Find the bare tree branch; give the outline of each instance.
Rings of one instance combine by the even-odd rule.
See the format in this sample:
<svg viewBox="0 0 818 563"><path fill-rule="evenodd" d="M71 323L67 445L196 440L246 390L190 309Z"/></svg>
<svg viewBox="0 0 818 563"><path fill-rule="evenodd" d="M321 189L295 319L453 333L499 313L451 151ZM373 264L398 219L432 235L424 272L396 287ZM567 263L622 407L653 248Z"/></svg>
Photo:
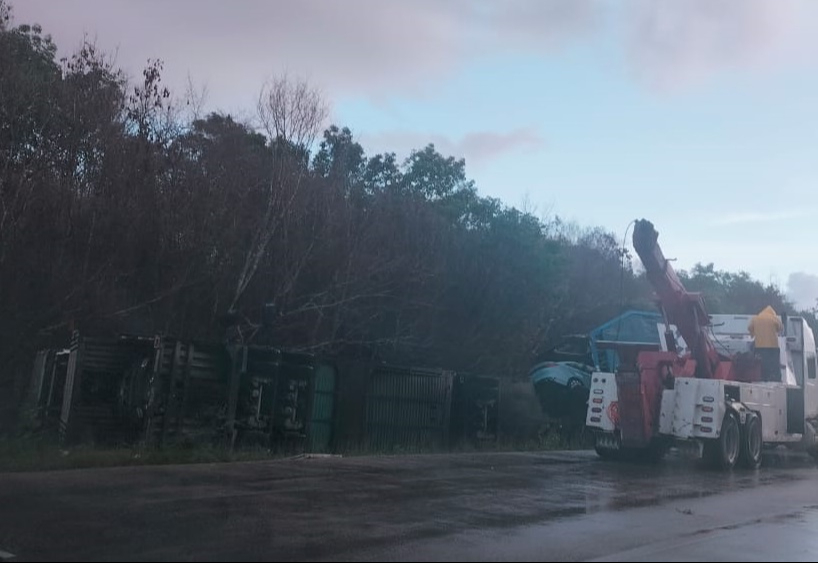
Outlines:
<svg viewBox="0 0 818 563"><path fill-rule="evenodd" d="M327 116L327 107L317 90L313 89L304 81L291 82L286 75L272 80L262 88L258 103L258 114L274 148L275 161L271 163L274 171L267 193L264 212L256 230L238 279L236 290L228 310L233 311L255 275L270 242L279 230L286 215L292 212L294 201L298 195L307 165L305 156L317 136Z"/></svg>

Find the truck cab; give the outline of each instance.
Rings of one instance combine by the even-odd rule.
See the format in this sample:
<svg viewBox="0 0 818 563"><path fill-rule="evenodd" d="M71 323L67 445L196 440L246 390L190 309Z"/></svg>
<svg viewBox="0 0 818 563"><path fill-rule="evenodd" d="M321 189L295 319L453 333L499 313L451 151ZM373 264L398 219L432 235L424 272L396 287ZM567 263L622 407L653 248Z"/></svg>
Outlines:
<svg viewBox="0 0 818 563"><path fill-rule="evenodd" d="M570 334L562 337L555 345L539 356L529 371L529 377L543 412L549 420L561 422L571 428L584 426L592 375L596 371L615 371L619 360L617 351L607 343L625 341L658 346L661 334L657 331L657 323L662 320L661 315L652 311L628 310L594 328L587 334Z"/></svg>

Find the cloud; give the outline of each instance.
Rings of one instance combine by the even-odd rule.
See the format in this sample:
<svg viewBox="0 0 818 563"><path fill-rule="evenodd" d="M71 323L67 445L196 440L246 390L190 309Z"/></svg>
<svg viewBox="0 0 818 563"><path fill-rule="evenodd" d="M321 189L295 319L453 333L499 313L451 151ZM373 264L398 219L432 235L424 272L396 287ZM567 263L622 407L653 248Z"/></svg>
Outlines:
<svg viewBox="0 0 818 563"><path fill-rule="evenodd" d="M412 150L420 149L432 142L442 155L465 158L467 164L472 168L478 167L506 154L514 152L536 150L543 147L546 141L532 128L522 128L506 132L482 131L470 132L458 139L454 139L440 134L393 131L370 135L362 134L359 141L370 151L388 150L395 153L401 158L408 157Z"/></svg>
<svg viewBox="0 0 818 563"><path fill-rule="evenodd" d="M120 0L75 0L69 3L50 0L12 1L17 22L40 22L63 50L75 47L86 32L98 38L102 50L118 50L118 61L133 75L138 75L149 56L164 59L167 73L182 81L188 74L207 82L216 106L234 99L237 91L256 94L263 79L286 69L314 80L334 95L418 94L471 60L509 50L554 48L593 29L596 11L594 0L505 0L501 5L491 0L302 0L225 2L220 0L143 0L139 2Z"/></svg>
<svg viewBox="0 0 818 563"><path fill-rule="evenodd" d="M808 310L815 308L818 303L818 275L811 274L804 272L795 272L789 275L787 286L787 293L799 309Z"/></svg>
<svg viewBox="0 0 818 563"><path fill-rule="evenodd" d="M308 78L334 99L345 97L433 96L441 83L468 65L505 55L545 55L583 40L605 49L624 49L638 80L665 91L702 83L720 72L738 69L772 69L799 61L813 62L818 54L818 3L811 0L632 0L626 3L609 3L602 0L306 0L243 0L237 3L212 0L74 0L68 3L51 0L12 0L17 22L40 22L64 52L77 46L84 32L97 38L100 49L117 52L117 60L132 76L138 76L149 57L164 59L167 82L177 91L183 91L188 76L208 85L210 107L229 110L252 107L263 80L285 70Z"/></svg>
<svg viewBox="0 0 818 563"><path fill-rule="evenodd" d="M720 215L711 221L711 225L718 226L739 225L757 223L766 223L793 219L811 216L814 214L814 210L808 209L797 209L799 210L777 211L767 211L731 212Z"/></svg>
<svg viewBox="0 0 818 563"><path fill-rule="evenodd" d="M599 0L505 0L501 3L491 0L459 0L458 14L471 14L479 27L478 40L495 51L504 47L516 47L534 49L553 49L573 40L590 36L591 32L599 30L603 19Z"/></svg>
<svg viewBox="0 0 818 563"><path fill-rule="evenodd" d="M773 69L792 62L808 61L818 53L818 3L807 0L633 0L624 13L627 32L626 44L631 61L639 77L655 87L666 90L699 84L719 72L738 69Z"/></svg>

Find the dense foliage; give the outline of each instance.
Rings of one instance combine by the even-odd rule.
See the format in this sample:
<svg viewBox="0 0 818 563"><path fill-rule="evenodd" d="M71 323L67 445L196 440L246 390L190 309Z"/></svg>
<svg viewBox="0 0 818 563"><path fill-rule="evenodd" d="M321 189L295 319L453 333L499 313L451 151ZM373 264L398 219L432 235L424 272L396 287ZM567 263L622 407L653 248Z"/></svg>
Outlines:
<svg viewBox="0 0 818 563"><path fill-rule="evenodd" d="M0 385L6 398L18 395L34 350L54 342L66 343L70 331L170 333L189 338L225 338L225 326L239 321L241 338L315 352L374 355L392 361L443 366L510 377L522 375L535 355L561 334L586 331L628 307L652 307L649 288L620 249L622 241L602 229L565 224L557 218L543 219L479 195L461 160L440 154L432 144L414 151L404 162L391 153L368 155L347 128L331 126L321 136L325 112L322 100L307 84L284 77L271 81L261 94L256 124L243 123L221 113L203 114L196 98L177 98L162 85L162 62L152 60L134 85L90 43L69 58L57 60L56 47L37 25L15 25L0 0L0 334ZM712 311L754 312L769 303L789 308L778 288L765 286L747 277L700 266L685 276L691 289L704 291Z"/></svg>

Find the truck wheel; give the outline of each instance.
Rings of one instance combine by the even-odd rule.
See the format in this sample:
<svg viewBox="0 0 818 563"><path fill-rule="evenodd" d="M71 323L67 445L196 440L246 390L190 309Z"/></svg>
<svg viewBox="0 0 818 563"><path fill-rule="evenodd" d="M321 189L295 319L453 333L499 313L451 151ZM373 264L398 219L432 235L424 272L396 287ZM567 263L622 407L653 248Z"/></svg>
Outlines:
<svg viewBox="0 0 818 563"><path fill-rule="evenodd" d="M595 435L595 451L599 457L605 460L617 461L622 459L622 451L621 442L618 436L612 442L607 440L602 440L599 435Z"/></svg>
<svg viewBox="0 0 818 563"><path fill-rule="evenodd" d="M757 469L761 466L762 456L762 446L763 442L761 421L759 417L751 414L748 418L741 434L741 465L750 469Z"/></svg>
<svg viewBox="0 0 818 563"><path fill-rule="evenodd" d="M721 433L718 439L708 441L705 445L705 455L710 463L716 468L724 470L729 470L733 468L738 460L741 448L741 435L740 426L737 417L732 411L728 411L722 423Z"/></svg>
<svg viewBox="0 0 818 563"><path fill-rule="evenodd" d="M608 460L617 460L620 452L618 450L612 449L596 445L595 450L597 454L601 459Z"/></svg>

